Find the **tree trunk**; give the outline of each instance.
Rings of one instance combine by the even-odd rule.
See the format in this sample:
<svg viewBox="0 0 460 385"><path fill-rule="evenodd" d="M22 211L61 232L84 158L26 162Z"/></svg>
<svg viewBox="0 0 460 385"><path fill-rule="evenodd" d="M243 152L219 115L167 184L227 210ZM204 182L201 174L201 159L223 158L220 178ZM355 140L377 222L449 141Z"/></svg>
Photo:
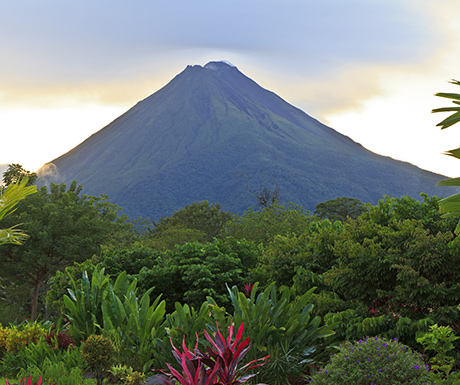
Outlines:
<svg viewBox="0 0 460 385"><path fill-rule="evenodd" d="M38 298L41 285L45 277L47 272L45 271L40 271L37 275L33 282L32 304L31 305L31 322L33 322L36 320L37 316Z"/></svg>

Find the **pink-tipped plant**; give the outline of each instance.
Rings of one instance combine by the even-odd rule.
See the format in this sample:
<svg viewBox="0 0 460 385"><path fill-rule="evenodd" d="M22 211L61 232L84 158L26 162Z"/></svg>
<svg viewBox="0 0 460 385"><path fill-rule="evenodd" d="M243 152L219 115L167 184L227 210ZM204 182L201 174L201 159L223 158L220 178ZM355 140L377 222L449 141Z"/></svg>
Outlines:
<svg viewBox="0 0 460 385"><path fill-rule="evenodd" d="M206 339L211 343L212 347L207 347L207 354L201 360L210 367L214 365L219 367L218 375L219 381L218 383L222 385L236 385L245 383L257 375L257 373L245 374L248 371L254 368L264 366L269 356L267 356L250 362L239 368L238 366L251 347L249 337L241 341L245 324L241 324L232 343L233 328L233 324L231 324L228 331L228 336L226 340L221 333L217 325L217 330L213 339L206 331L204 331Z"/></svg>
<svg viewBox="0 0 460 385"><path fill-rule="evenodd" d="M202 355L198 348L199 339L197 334L196 339L196 344L193 352L188 349L185 344L185 337L182 343L183 352L179 351L174 345L171 338L170 339L173 350L172 352L177 362L181 365L182 373L172 367L170 364L166 363L170 373L168 373L162 370L164 374L175 379L174 383L166 379L162 379L165 384L172 385L176 383L176 381L183 385L207 385L216 384L217 375L219 368L219 364L215 365L213 368L207 369L202 359Z"/></svg>
<svg viewBox="0 0 460 385"><path fill-rule="evenodd" d="M23 385L32 385L32 382L31 377L33 376L29 376L29 377L26 383L26 379L23 380ZM42 379L40 375L39 374L39 379L38 384L35 382L34 381L33 385L41 385ZM12 385L6 380L5 378L6 385ZM22 385L21 383L21 379L19 379L19 384L17 385ZM52 384L55 385L57 384Z"/></svg>
<svg viewBox="0 0 460 385"><path fill-rule="evenodd" d="M182 374L167 363L170 374L162 370L168 377L173 378L182 385L209 385L213 384L224 385L233 385L244 384L258 374L257 373L247 374L246 372L254 368L259 367L264 365L269 356L254 360L241 367L237 367L251 347L249 337L241 342L244 326L242 323L235 337L234 341L232 341L233 331L233 324L229 328L227 340L224 338L218 327L214 339L204 330L206 339L210 342L211 347L207 347L207 352L203 353L198 350L198 346L199 340L197 335L195 348L191 351L186 347L184 339L182 343L183 352L179 351L174 345L170 338L173 349L173 355L182 368ZM173 381L162 379L168 385L172 385Z"/></svg>

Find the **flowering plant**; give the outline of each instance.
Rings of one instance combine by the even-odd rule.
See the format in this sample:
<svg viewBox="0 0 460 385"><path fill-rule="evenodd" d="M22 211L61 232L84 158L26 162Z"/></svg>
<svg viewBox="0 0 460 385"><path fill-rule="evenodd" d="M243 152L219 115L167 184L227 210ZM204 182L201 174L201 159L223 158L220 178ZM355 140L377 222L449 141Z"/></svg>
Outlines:
<svg viewBox="0 0 460 385"><path fill-rule="evenodd" d="M376 337L362 339L352 344L348 342L341 346L340 352L331 357L330 362L321 370L312 376L311 382L315 384L325 384L329 383L338 384L378 385L389 384L420 384L429 383L429 373L428 369L419 353L415 353L395 339L390 341Z"/></svg>

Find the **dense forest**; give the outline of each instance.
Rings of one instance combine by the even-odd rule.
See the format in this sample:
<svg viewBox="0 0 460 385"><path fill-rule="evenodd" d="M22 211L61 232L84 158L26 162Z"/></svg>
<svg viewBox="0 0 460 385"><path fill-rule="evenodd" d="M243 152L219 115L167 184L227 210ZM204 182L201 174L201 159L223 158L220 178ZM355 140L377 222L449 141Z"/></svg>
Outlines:
<svg viewBox="0 0 460 385"><path fill-rule="evenodd" d="M350 344L370 337L382 339L384 347L395 348L390 342L426 354L419 360L432 368L415 374L399 367L397 361L391 375L407 373L423 380L429 374L438 376L438 381L445 380L451 370L457 371L460 329L460 265L458 261L460 240L455 236L458 216L443 217L439 210L439 198L421 193L420 199L383 197L377 205L364 204L356 199L341 197L318 204L314 213L294 204L278 205L275 200L261 200L261 206L238 215L222 210L219 203L195 202L156 222L140 220L133 223L107 197L84 196L77 181L68 186L54 184L37 190L33 184L35 175L12 164L4 176L6 198L22 186L25 192L0 218L5 237L0 247L1 279L0 324L0 372L5 376L24 374L24 365L47 371L43 362L59 361L70 371L72 367L85 368L85 348L94 335L110 340L119 365L143 378L153 368L165 368L180 356L178 347L198 348L202 351L213 346L210 335L231 334L232 327L239 328L236 339L249 337L252 345L242 363L269 357L257 363L257 380L270 384L301 384L318 370L316 382L322 383L320 368L327 364L341 366L328 358ZM438 338L444 345L430 346L432 338ZM45 347L47 338L54 356L48 354Z"/></svg>

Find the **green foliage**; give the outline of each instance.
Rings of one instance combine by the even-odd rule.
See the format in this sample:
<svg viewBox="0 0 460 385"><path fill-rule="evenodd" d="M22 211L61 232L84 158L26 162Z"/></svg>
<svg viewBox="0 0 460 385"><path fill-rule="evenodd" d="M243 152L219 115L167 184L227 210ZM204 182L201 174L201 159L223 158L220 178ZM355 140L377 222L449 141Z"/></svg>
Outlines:
<svg viewBox="0 0 460 385"><path fill-rule="evenodd" d="M26 323L18 326L12 325L4 338L4 344L5 350L14 354L23 349L30 343L37 342L49 332L41 325L36 322L30 323Z"/></svg>
<svg viewBox="0 0 460 385"><path fill-rule="evenodd" d="M20 202L16 211L7 218L14 224L20 223L29 236L28 241L22 245L14 248L5 246L0 247L0 261L3 267L1 273L20 281L28 282L33 287L31 317L32 321L36 318L40 287L51 275L76 261L84 261L100 251L101 245L121 238L123 234L131 228L124 217L118 217L119 208L109 203L104 196L96 197L80 195L82 188L74 181L68 188L63 184L59 185L51 184L49 193L46 187L42 187L37 193Z"/></svg>
<svg viewBox="0 0 460 385"><path fill-rule="evenodd" d="M28 196L33 194L37 191L35 186L28 186L28 180L26 179L16 181L18 182L11 184L5 189L0 188L0 221L3 221L5 217L14 213L17 209L17 204ZM0 229L0 245L9 243L20 244L27 236L20 230L16 228L17 223L13 223L10 228L4 228Z"/></svg>
<svg viewBox="0 0 460 385"><path fill-rule="evenodd" d="M447 118L441 122L436 125L439 126L443 129L447 128L459 122L460 120L460 107L448 107L444 108L433 109L432 112L455 112ZM454 104L458 105L460 104L459 99L460 101L460 94L454 93L437 93L436 96L442 97L446 98L451 99ZM453 79L449 83L456 85L460 85L459 81Z"/></svg>
<svg viewBox="0 0 460 385"><path fill-rule="evenodd" d="M326 326L320 326L321 318L312 316L313 305L311 304L313 289L296 298L292 289L283 286L278 291L273 282L262 292L257 294L258 282L253 287L249 299L234 286L229 292L234 310L233 321L237 327L244 323L246 336L250 338L253 348L249 354L249 359L257 359L261 354L279 356L280 347L289 354L292 366L281 375L277 370L275 365L268 365L262 368L259 379L275 385L287 384L290 377L305 369L309 358L315 351L317 346L322 344L324 338L333 334L333 331Z"/></svg>
<svg viewBox="0 0 460 385"><path fill-rule="evenodd" d="M16 184L22 180L27 180L26 185L31 186L35 184L37 178L37 174L26 170L19 164L9 164L7 170L3 174L3 183L7 186L14 184Z"/></svg>
<svg viewBox="0 0 460 385"><path fill-rule="evenodd" d="M429 230L431 234L436 235L439 231L444 232L453 231L455 227L455 221L443 219L439 211L439 206L440 198L433 196L431 197L422 192L419 196L423 199L419 201L407 196L403 196L399 198L391 198L387 196L379 200L376 206L367 205L368 211L362 215L365 221L371 221L384 226L390 225L392 221L409 220L415 220L422 225L424 229Z"/></svg>
<svg viewBox="0 0 460 385"><path fill-rule="evenodd" d="M421 346L416 344L415 336L421 333L425 333L434 322L431 318L427 317L419 320L414 320L408 317L396 317L392 314L381 314L383 315L370 314L367 308L363 307L359 302L355 301L354 303L348 303L348 307L342 310L331 312L325 315L324 320L327 326L331 329L335 331L335 334L327 339L328 344L338 344L348 340L356 340L362 338L367 335L376 336L378 335L388 339L396 339L415 348L420 348Z"/></svg>
<svg viewBox="0 0 460 385"><path fill-rule="evenodd" d="M216 239L212 242L204 244L196 242L178 246L173 250L166 251L163 256L156 259L152 268L143 268L137 277L140 283L140 288L144 291L153 287L152 295L158 297L161 293L169 306L167 311L174 311L173 304L177 302L186 303L192 307L199 308L207 296L211 296L222 305L229 302L226 285L242 285L246 281L250 271L256 264L261 250L252 243L244 240L239 241L232 238L225 239Z"/></svg>
<svg viewBox="0 0 460 385"><path fill-rule="evenodd" d="M451 328L444 326L439 327L437 324L431 326L429 331L422 336L417 338L417 342L421 343L425 349L434 351L435 355L429 360L432 365L431 368L437 379L449 379L449 374L456 359L448 353L455 349L453 342L459 339L460 337L454 335Z"/></svg>
<svg viewBox="0 0 460 385"><path fill-rule="evenodd" d="M124 381L123 381L125 385L140 385L144 383L145 379L145 373L141 372L134 371L133 373L129 373L124 379Z"/></svg>
<svg viewBox="0 0 460 385"><path fill-rule="evenodd" d="M338 197L338 198L329 200L325 202L320 203L315 206L316 210L315 209L314 214L318 216L322 219L326 218L333 222L336 221L346 222L348 218L356 219L362 214L367 211L363 203L358 199L346 197Z"/></svg>
<svg viewBox="0 0 460 385"><path fill-rule="evenodd" d="M89 379L84 379L83 376L82 368L78 367L74 367L69 370L64 364L63 362L53 362L46 358L40 368L33 366L21 369L19 373L19 377L25 377L32 376L32 381L38 381L40 375L42 379L42 385L89 385L93 384L93 380Z"/></svg>
<svg viewBox="0 0 460 385"><path fill-rule="evenodd" d="M227 236L231 236L238 239L245 239L253 242L256 244L267 244L273 241L274 237L278 235L286 236L293 234L302 234L308 227L311 222L315 220L304 208L291 204L287 206L274 204L259 211L248 210L241 216L236 215L224 225L222 235Z"/></svg>
<svg viewBox="0 0 460 385"><path fill-rule="evenodd" d="M357 384L367 385L371 383L376 385L399 384L423 384L429 382L429 373L420 354L413 352L406 346L394 340L387 340L377 337L363 339L353 343L346 342L341 348L339 352L331 357L329 363L312 377L312 384Z"/></svg>
<svg viewBox="0 0 460 385"><path fill-rule="evenodd" d="M440 205L440 210L444 215L446 217L453 217L458 218L460 215L460 193L457 193L441 200ZM448 117L436 125L443 129L452 126L460 121L460 107L454 106L456 107L449 107L433 109L432 112L454 112ZM460 178L450 178L438 182L437 186L460 186ZM438 96L451 99L454 104L459 105L460 94L454 93L437 93L436 96ZM452 150L446 151L446 154L454 157L460 160L460 147ZM460 221L458 221L457 226L455 230L456 234L460 234ZM455 85L460 85L460 82L456 80L449 82Z"/></svg>
<svg viewBox="0 0 460 385"><path fill-rule="evenodd" d="M329 270L323 274L324 280L340 297L346 300L360 299L364 304L378 313L393 313L396 317L407 316L413 318L423 318L428 316L454 322L459 318L457 313L446 314L444 310L460 301L460 292L457 283L460 278L460 270L456 261L460 244L456 240L452 241L452 231L431 232L421 220L392 218L379 223L373 220L374 211L370 209L370 219L365 213L361 218L346 225L346 229L334 243L333 250L338 262ZM443 224L431 223L432 228L442 228Z"/></svg>
<svg viewBox="0 0 460 385"><path fill-rule="evenodd" d="M85 270L88 275L92 275L95 268L94 260L95 262L95 257L94 257L81 263L76 262L72 265L65 268L64 271L56 271L55 275L50 278L49 283L49 288L46 295L46 303L49 308L49 310L55 317L66 312L63 300L64 295L69 294L69 290L74 290L76 286L81 285ZM73 288L71 283L72 279L74 283Z"/></svg>
<svg viewBox="0 0 460 385"><path fill-rule="evenodd" d="M70 322L69 329L76 341L85 340L89 335L97 333L110 336L117 349L120 362L144 371L149 370L153 363L152 353L158 340L162 339L165 332L162 326L164 320L166 303L158 297L150 304L150 296L151 290L146 291L138 298L136 278L131 283L126 272L120 273L113 284L103 268L95 267L90 281L86 270L80 283L78 283L70 276L72 287L69 291L69 295L64 295L64 303Z"/></svg>
<svg viewBox="0 0 460 385"><path fill-rule="evenodd" d="M8 376L16 377L21 369L35 367L42 371L44 370L44 366L48 360L49 361L54 364L61 364L65 366L66 370L70 372L73 368L78 367L83 368L83 363L80 351L76 348L72 348L65 350L59 349L55 349L49 344L42 340L39 341L25 345L20 350L15 353L11 352L4 353L0 366L0 372Z"/></svg>
<svg viewBox="0 0 460 385"><path fill-rule="evenodd" d="M155 260L164 254L161 252L145 246L133 245L135 246L127 248L125 247L114 247L103 250L98 258L98 261L101 267L104 267L107 274L114 278L124 271L130 276L136 276L142 268L152 269L155 264Z"/></svg>
<svg viewBox="0 0 460 385"><path fill-rule="evenodd" d="M125 271L117 277L114 284L109 289L102 306L104 333L110 336L117 348L120 362L143 371L151 370L154 360L152 354L156 343L164 336L165 332L163 325L166 305L164 300L160 302L160 296L156 298L154 302L150 305L150 291L145 292L138 300L137 291L137 283L135 279L130 285Z"/></svg>
<svg viewBox="0 0 460 385"><path fill-rule="evenodd" d="M231 217L230 212L222 210L220 204L216 203L211 204L207 201L198 201L186 206L180 210L176 210L171 217L161 217L158 221L153 223L154 227L151 231L151 235L154 247L156 249L166 250L172 248L177 244L183 244L186 242L192 242L196 241L203 242L209 242L220 234L222 228Z"/></svg>
<svg viewBox="0 0 460 385"><path fill-rule="evenodd" d="M109 382L121 382L126 385L140 385L144 383L145 377L145 373L141 372L133 371L133 368L125 365L115 365L117 366L112 366L110 370L108 371L112 377Z"/></svg>
<svg viewBox="0 0 460 385"><path fill-rule="evenodd" d="M333 245L338 236L344 229L344 225L338 221L331 223L328 219L324 220L312 222L304 229L304 233L299 235L275 236L272 242L264 248L264 252L261 260L261 264L253 274L258 274L260 278L267 282L276 281L278 285L292 286L295 274L298 268L302 268L311 273L311 285L308 287L303 287L302 290L307 290L314 286L318 286L322 279L318 276L331 268L335 263L337 258L333 252Z"/></svg>
<svg viewBox="0 0 460 385"><path fill-rule="evenodd" d="M83 272L81 283L77 283L71 276L70 279L72 289L69 289L68 295L64 295L63 300L67 316L71 322L69 329L73 338L77 341L81 341L85 340L92 334L98 333L103 324L103 319L102 306L107 296L110 283L110 278L104 273L104 269L100 269L96 267L93 272L90 280L86 271Z"/></svg>
<svg viewBox="0 0 460 385"><path fill-rule="evenodd" d="M81 355L86 365L95 375L98 385L102 385L102 383L107 371L111 366L114 361L116 352L111 340L101 335L91 335L83 344L81 348Z"/></svg>

